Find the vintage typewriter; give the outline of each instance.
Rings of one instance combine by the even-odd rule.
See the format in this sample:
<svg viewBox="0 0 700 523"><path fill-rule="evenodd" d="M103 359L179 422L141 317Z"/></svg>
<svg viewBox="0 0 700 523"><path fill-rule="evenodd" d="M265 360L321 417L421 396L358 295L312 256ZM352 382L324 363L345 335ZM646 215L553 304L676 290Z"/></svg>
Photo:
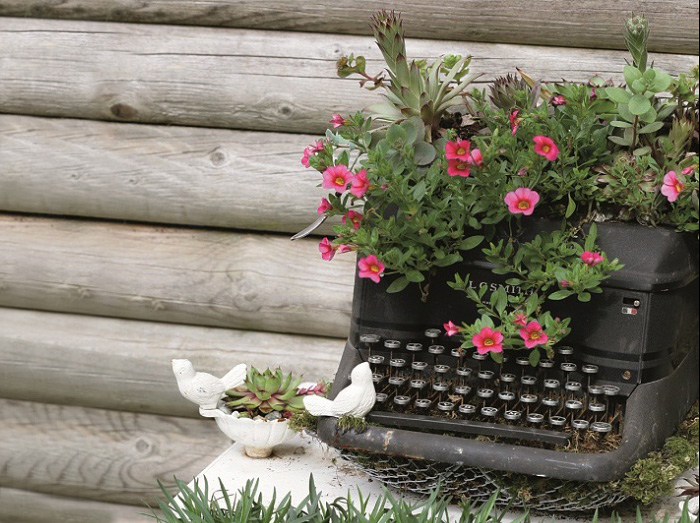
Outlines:
<svg viewBox="0 0 700 523"><path fill-rule="evenodd" d="M554 359L543 359L533 368L525 354L515 351L501 364L460 346L439 328L447 321L470 321L476 314L462 294L452 291L446 284L456 273L470 274L473 282L495 289L502 284L483 260L468 260L437 275L427 301L422 303L417 289L409 289L397 295L383 292L390 281L378 284L356 279L351 331L330 397L347 385L350 370L361 361L370 362L378 400L366 419L373 424L363 433L337 431L335 419L324 418L319 425L319 436L328 443L344 449L452 463L571 480L606 481L621 478L635 461L660 446L674 431L698 396L698 240L660 229L656 243L638 259L629 259L630 249L644 244L638 228L619 224L599 230L599 243L611 257L618 257L626 267L605 282L604 292L585 305L568 298L554 312L572 318L573 331L555 351Z"/></svg>

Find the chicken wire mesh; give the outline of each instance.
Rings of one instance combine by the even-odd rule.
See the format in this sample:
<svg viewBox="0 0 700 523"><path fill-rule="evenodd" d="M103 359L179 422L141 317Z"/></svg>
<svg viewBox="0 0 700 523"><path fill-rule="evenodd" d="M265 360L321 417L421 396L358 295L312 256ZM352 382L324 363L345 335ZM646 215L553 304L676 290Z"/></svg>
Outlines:
<svg viewBox="0 0 700 523"><path fill-rule="evenodd" d="M615 489L613 484L555 480L519 474L514 474L462 465L399 457L343 451L343 459L359 467L374 479L396 489L425 495L429 495L439 485L442 492L454 498L466 498L474 502L485 502L498 490L499 494L496 503L499 507L526 508L535 511L569 513L589 512L599 508L609 508L624 502L628 497Z"/></svg>

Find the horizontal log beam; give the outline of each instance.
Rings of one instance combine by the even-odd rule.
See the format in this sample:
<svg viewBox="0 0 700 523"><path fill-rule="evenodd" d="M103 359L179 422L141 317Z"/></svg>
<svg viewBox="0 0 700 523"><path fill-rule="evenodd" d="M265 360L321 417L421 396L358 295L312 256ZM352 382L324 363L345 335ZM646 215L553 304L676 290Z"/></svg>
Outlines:
<svg viewBox="0 0 700 523"><path fill-rule="evenodd" d="M201 128L110 123L106 122L7 115L0 115L2 186L0 193L0 209L8 211L104 218L134 221L197 225L292 233L301 230L316 218L315 210L326 191L317 187L320 182L320 174L299 164L303 149L319 138L314 136ZM319 233L329 234L331 227L324 224Z"/></svg>
<svg viewBox="0 0 700 523"><path fill-rule="evenodd" d="M229 369L242 362L260 369L280 367L284 370L303 376L304 381L333 378L344 346L344 339L336 339L201 327L14 309L0 308L0 397L176 416L198 417L197 407L180 395L169 362L174 358L189 358L198 370L221 376Z"/></svg>
<svg viewBox="0 0 700 523"><path fill-rule="evenodd" d="M337 257L332 263L321 261L316 240L289 241L287 237L219 231L38 218L6 215L0 217L0 306L220 327L345 338L349 328L355 258L352 254Z"/></svg>
<svg viewBox="0 0 700 523"><path fill-rule="evenodd" d="M425 1L399 4L408 35L418 38L464 40L542 45L624 49L621 26L631 12L642 9L653 25L649 44L651 51L698 54L698 3L691 0L646 0L641 8L638 1L626 0L603 4L596 0L584 0L573 3L568 0L554 0L543 3L520 0L447 0L437 4ZM384 1L348 1L341 6L329 1L308 1L292 4L279 0L265 1L263 8L258 1L242 0L215 0L182 2L178 0L119 0L0 0L0 15L148 23L184 24L349 34L370 34L368 22L372 14L388 5Z"/></svg>
<svg viewBox="0 0 700 523"><path fill-rule="evenodd" d="M0 440L4 443L0 447L0 487L27 490L49 494L142 506L146 503L156 505L163 495L158 486L159 480L172 490L174 485L173 476L187 480L196 475L231 444L214 423L208 421L122 412L51 404L0 399Z"/></svg>
<svg viewBox="0 0 700 523"><path fill-rule="evenodd" d="M154 519L148 516L151 512L143 503L138 506L99 502L9 488L0 488L0 521L16 523L43 523L50 522L91 523L105 522L114 523L153 523Z"/></svg>
<svg viewBox="0 0 700 523"><path fill-rule="evenodd" d="M369 72L381 70L380 54L370 37L232 29L11 18L0 19L0 47L3 51L3 73L0 77L0 112L20 114L292 132L323 133L331 113L352 113L379 99L377 93L359 89L356 80L335 77L335 62L340 56L351 53L367 55ZM627 54L621 51L596 50L427 40L410 40L407 53L413 58L434 57L450 52L474 55L472 71L483 74L481 81L489 81L520 66L533 77L545 81L583 81L596 74L619 79ZM673 73L686 71L697 64L697 57L668 54L652 56L658 67Z"/></svg>

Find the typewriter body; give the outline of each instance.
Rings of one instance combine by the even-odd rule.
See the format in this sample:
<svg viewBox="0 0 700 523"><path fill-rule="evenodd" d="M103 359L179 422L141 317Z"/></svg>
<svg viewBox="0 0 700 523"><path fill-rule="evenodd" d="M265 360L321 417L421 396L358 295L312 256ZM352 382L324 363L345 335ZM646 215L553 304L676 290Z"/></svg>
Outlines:
<svg viewBox="0 0 700 523"><path fill-rule="evenodd" d="M367 418L373 425L362 434L336 432L335 419L322 419L318 433L324 441L340 448L425 459L570 480L605 481L621 478L634 462L660 446L675 430L698 395L698 240L666 229L651 229L621 224L599 227L599 243L608 256L619 258L626 267L604 282L603 292L584 304L570 298L551 308L554 315L572 317L572 332L555 350L555 357L530 366L526 351L511 351L502 365L459 347L459 342L444 335L440 328L445 322L472 322L477 312L463 294L447 287L455 273L470 275L471 284L495 289L505 281L492 273L487 262L475 258L445 269L432 279L428 300L421 301L418 289L409 288L398 294L385 293L389 280L377 284L356 278L351 330L330 397L347 385L349 372L358 363L368 360L373 370L377 402ZM520 292L517 288L506 287L506 292Z"/></svg>

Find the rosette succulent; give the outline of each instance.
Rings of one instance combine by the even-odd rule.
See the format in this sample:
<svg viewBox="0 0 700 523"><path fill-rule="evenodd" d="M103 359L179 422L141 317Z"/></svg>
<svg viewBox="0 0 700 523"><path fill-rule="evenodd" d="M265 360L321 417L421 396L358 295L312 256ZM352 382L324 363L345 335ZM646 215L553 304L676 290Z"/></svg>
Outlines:
<svg viewBox="0 0 700 523"><path fill-rule="evenodd" d="M298 393L298 387L300 383L300 378L296 378L290 373L285 374L279 368L273 371L268 369L263 372L251 367L246 380L244 384L234 389L227 391L226 405L233 410L239 412L241 417L254 418L258 416L269 418L272 413L279 413L274 417L288 418L304 410L303 395Z"/></svg>

